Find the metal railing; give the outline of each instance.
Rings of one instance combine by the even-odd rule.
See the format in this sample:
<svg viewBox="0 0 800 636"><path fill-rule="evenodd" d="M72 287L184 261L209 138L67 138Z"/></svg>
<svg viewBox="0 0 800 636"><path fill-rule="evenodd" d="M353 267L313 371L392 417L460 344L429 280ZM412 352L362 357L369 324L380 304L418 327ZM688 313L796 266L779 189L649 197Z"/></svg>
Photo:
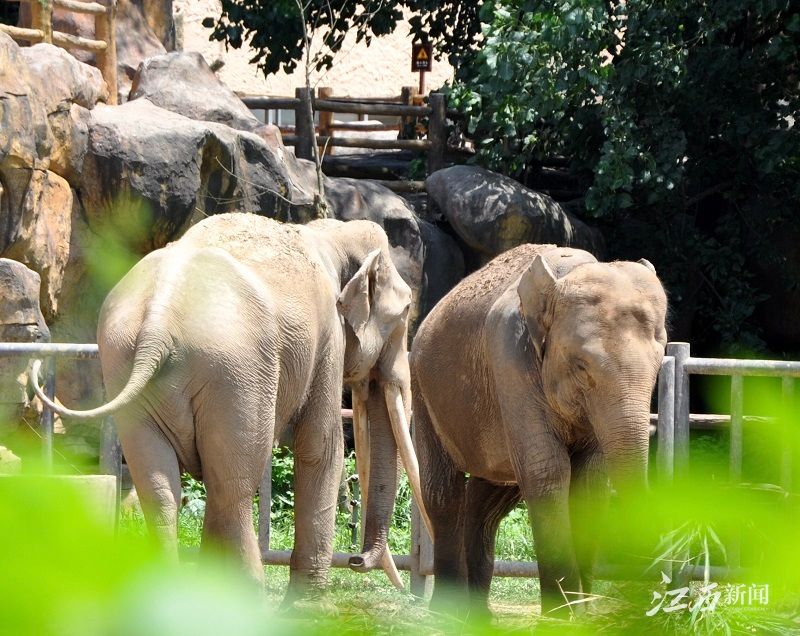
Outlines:
<svg viewBox="0 0 800 636"><path fill-rule="evenodd" d="M33 44L41 42L50 43L66 49L78 49L91 51L96 54L96 64L109 88L108 104L117 104L117 65L115 23L117 4L116 0L102 0L98 2L87 0L21 0L29 4L31 15L31 28L23 28L0 23L0 30L15 39L29 42ZM75 13L94 15L95 21L95 40L52 30L52 15L54 7Z"/></svg>
<svg viewBox="0 0 800 636"><path fill-rule="evenodd" d="M800 362L706 358L691 357L689 343L673 342L668 344L659 374L657 387L658 413L651 415L651 433L656 439L656 475L659 480L670 484L675 477L685 477L689 467L689 436L691 428L704 429L730 428L730 481L735 484L741 482L743 453L742 434L744 421L767 421L768 418L746 417L743 412L743 378L749 376L782 377L782 398L786 406L794 396L794 378L800 377ZM92 359L98 356L97 344L22 343L0 343L0 356L45 358L45 393L53 399L55 392L55 374L54 359L58 357ZM690 375L731 376L731 416L689 414ZM410 555L397 555L393 557L398 568L412 572L412 590L419 594L424 591L427 579L433 572L433 546L419 518L419 513L412 501L412 549ZM288 565L290 552L269 549L271 494L271 457L261 483L259 541L263 562L272 565ZM100 469L105 473L120 476L121 456L113 422L108 417L104 422ZM536 562L505 561L497 560L494 569L495 576L536 576L539 570ZM43 441L43 454L46 465L52 466L53 413L44 407L40 424ZM710 570L716 579L726 579L744 575L739 562L737 546L733 544L725 567L714 567ZM780 486L788 492L792 486L792 461L791 446L787 443L781 456ZM618 579L629 575L626 569L609 565L600 565L597 573L601 578ZM333 555L333 567L348 567L349 554L337 553ZM690 572L696 578L703 577L703 568L697 567ZM342 409L343 418L353 417L351 411Z"/></svg>

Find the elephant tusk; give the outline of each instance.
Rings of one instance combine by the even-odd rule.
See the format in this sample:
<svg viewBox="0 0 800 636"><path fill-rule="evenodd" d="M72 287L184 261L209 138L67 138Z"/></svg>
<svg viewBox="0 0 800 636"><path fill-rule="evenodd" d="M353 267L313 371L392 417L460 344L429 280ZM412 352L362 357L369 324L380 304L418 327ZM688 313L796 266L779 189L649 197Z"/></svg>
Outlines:
<svg viewBox="0 0 800 636"><path fill-rule="evenodd" d="M366 526L366 515L370 466L370 443L368 429L368 422L366 404L354 394L352 398L353 414L354 440L356 455L356 462L361 492L362 515L361 520L362 546L364 539L364 530ZM398 589L404 589L404 585L387 545L381 559L381 564L391 583Z"/></svg>
<svg viewBox="0 0 800 636"><path fill-rule="evenodd" d="M381 560L381 564L391 583L399 590L404 590L404 584L397 569L396 565L391 555L389 548L388 543L383 553Z"/></svg>
<svg viewBox="0 0 800 636"><path fill-rule="evenodd" d="M400 389L396 386L387 383L385 387L385 396L391 424L397 445L408 476L414 498L425 526L432 540L434 539L433 528L424 505L421 488L419 466L411 438Z"/></svg>

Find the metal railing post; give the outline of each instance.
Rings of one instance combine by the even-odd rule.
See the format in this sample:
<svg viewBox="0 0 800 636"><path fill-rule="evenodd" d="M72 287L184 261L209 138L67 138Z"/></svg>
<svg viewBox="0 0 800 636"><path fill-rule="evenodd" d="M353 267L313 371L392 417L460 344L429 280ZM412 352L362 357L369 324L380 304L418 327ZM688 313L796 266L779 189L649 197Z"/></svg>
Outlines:
<svg viewBox="0 0 800 636"><path fill-rule="evenodd" d="M792 464L795 445L793 439L793 425L795 425L794 410L794 395L795 387L794 378L785 375L782 379L782 402L779 420L782 432L781 438L782 442L780 480L780 484L787 492L791 490L793 478L793 469Z"/></svg>
<svg viewBox="0 0 800 636"><path fill-rule="evenodd" d="M53 469L53 444L54 422L54 412L43 404L40 423L41 427L42 443L42 460L44 472L51 473ZM53 357L47 357L44 361L44 392L50 400L55 400L55 361Z"/></svg>
<svg viewBox="0 0 800 636"><path fill-rule="evenodd" d="M118 521L121 502L122 480L122 453L120 441L114 421L113 417L109 416L103 419L101 430L101 441L99 461L101 474L113 475L116 479L116 515L115 517Z"/></svg>
<svg viewBox="0 0 800 636"><path fill-rule="evenodd" d="M271 446L268 453L267 461L261 481L259 489L259 500L258 509L259 513L258 526L258 540L262 561L266 560L270 547L271 514L272 468L273 449Z"/></svg>
<svg viewBox="0 0 800 636"><path fill-rule="evenodd" d="M689 465L689 437L690 431L689 382L689 376L685 366L690 356L690 344L683 342L672 342L667 344L666 353L674 359L674 390L675 398L673 415L674 419L673 478L683 479L687 477ZM687 567L689 555L685 550L679 553L673 554L672 575L672 580L675 585L680 586L687 584L691 575Z"/></svg>
<svg viewBox="0 0 800 636"><path fill-rule="evenodd" d="M659 482L663 484L671 484L674 476L674 426L675 404L675 359L671 356L664 356L660 370L658 380L657 457L657 473Z"/></svg>
<svg viewBox="0 0 800 636"><path fill-rule="evenodd" d="M731 484L735 486L741 482L743 449L742 443L743 433L743 376L735 373L731 378L731 406L729 476ZM740 567L740 552L741 534L737 528L727 548L727 564L730 569L734 569Z"/></svg>
<svg viewBox="0 0 800 636"><path fill-rule="evenodd" d="M689 375L684 367L690 356L690 344L685 342L671 342L667 344L666 353L674 358L675 375L674 432L674 476L678 478L684 478L688 475L689 461L689 423L690 413L689 394L690 390Z"/></svg>

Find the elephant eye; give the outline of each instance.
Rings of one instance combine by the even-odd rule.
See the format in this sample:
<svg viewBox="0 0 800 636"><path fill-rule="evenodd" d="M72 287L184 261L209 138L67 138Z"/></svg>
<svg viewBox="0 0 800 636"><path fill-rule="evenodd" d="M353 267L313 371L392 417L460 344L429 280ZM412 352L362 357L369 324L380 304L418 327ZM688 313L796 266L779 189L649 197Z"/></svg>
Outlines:
<svg viewBox="0 0 800 636"><path fill-rule="evenodd" d="M585 379L589 376L588 369L588 364L585 360L579 359L574 359L574 369L577 375L581 376L581 379Z"/></svg>

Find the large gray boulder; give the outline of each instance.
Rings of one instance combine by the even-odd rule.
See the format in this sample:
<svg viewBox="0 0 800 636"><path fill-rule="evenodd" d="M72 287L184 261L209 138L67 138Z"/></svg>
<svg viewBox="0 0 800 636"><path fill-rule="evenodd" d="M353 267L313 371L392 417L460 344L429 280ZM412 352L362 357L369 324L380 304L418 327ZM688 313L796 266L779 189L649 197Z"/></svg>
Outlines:
<svg viewBox="0 0 800 636"><path fill-rule="evenodd" d="M42 307L46 317L51 320L56 314L66 266L72 252L71 239L74 195L68 180L74 180L82 165L88 141L87 122L91 108L107 97L107 89L99 71L78 61L62 49L45 44L21 48L5 34L0 33L0 219L0 255L20 261L40 274L42 279Z"/></svg>
<svg viewBox="0 0 800 636"><path fill-rule="evenodd" d="M220 123L242 130L253 132L263 126L233 91L220 81L199 52L173 52L148 58L141 63L133 80L130 96L131 100L146 98L157 106L192 119Z"/></svg>
<svg viewBox="0 0 800 636"><path fill-rule="evenodd" d="M20 48L22 59L26 62L30 76L30 91L44 109L52 137L52 146L49 152L49 169L65 179L72 180L80 170L86 149L88 112L98 103L108 101L108 87L99 70L79 61L64 49L48 44L41 43L34 46Z"/></svg>
<svg viewBox="0 0 800 636"><path fill-rule="evenodd" d="M49 340L50 334L39 306L40 278L38 274L17 261L0 258L0 338L0 342L37 342ZM17 430L23 411L30 405L26 388L28 359L16 357L0 357L0 438ZM0 445L0 464L2 464L2 449Z"/></svg>
<svg viewBox="0 0 800 636"><path fill-rule="evenodd" d="M523 243L548 243L585 249L600 256L604 248L600 232L568 213L550 197L533 191L505 176L475 166L455 166L432 173L426 180L427 191L459 237L485 260Z"/></svg>
<svg viewBox="0 0 800 636"><path fill-rule="evenodd" d="M161 247L199 219L211 214L236 211L264 214L285 220L305 220L303 206L307 201L297 201L292 183L283 165L260 137L219 124L194 120L155 106L149 100L141 98L116 107L99 106L93 110L89 128L89 141L79 185L82 203L89 225L101 229L130 211L120 202L131 201L149 211L151 218L145 231L145 250Z"/></svg>
<svg viewBox="0 0 800 636"><path fill-rule="evenodd" d="M422 220L418 220L424 247L423 274L420 289L420 296L419 317L420 321L428 314L438 301L448 293L465 275L465 260L461 249L453 238L433 224Z"/></svg>

